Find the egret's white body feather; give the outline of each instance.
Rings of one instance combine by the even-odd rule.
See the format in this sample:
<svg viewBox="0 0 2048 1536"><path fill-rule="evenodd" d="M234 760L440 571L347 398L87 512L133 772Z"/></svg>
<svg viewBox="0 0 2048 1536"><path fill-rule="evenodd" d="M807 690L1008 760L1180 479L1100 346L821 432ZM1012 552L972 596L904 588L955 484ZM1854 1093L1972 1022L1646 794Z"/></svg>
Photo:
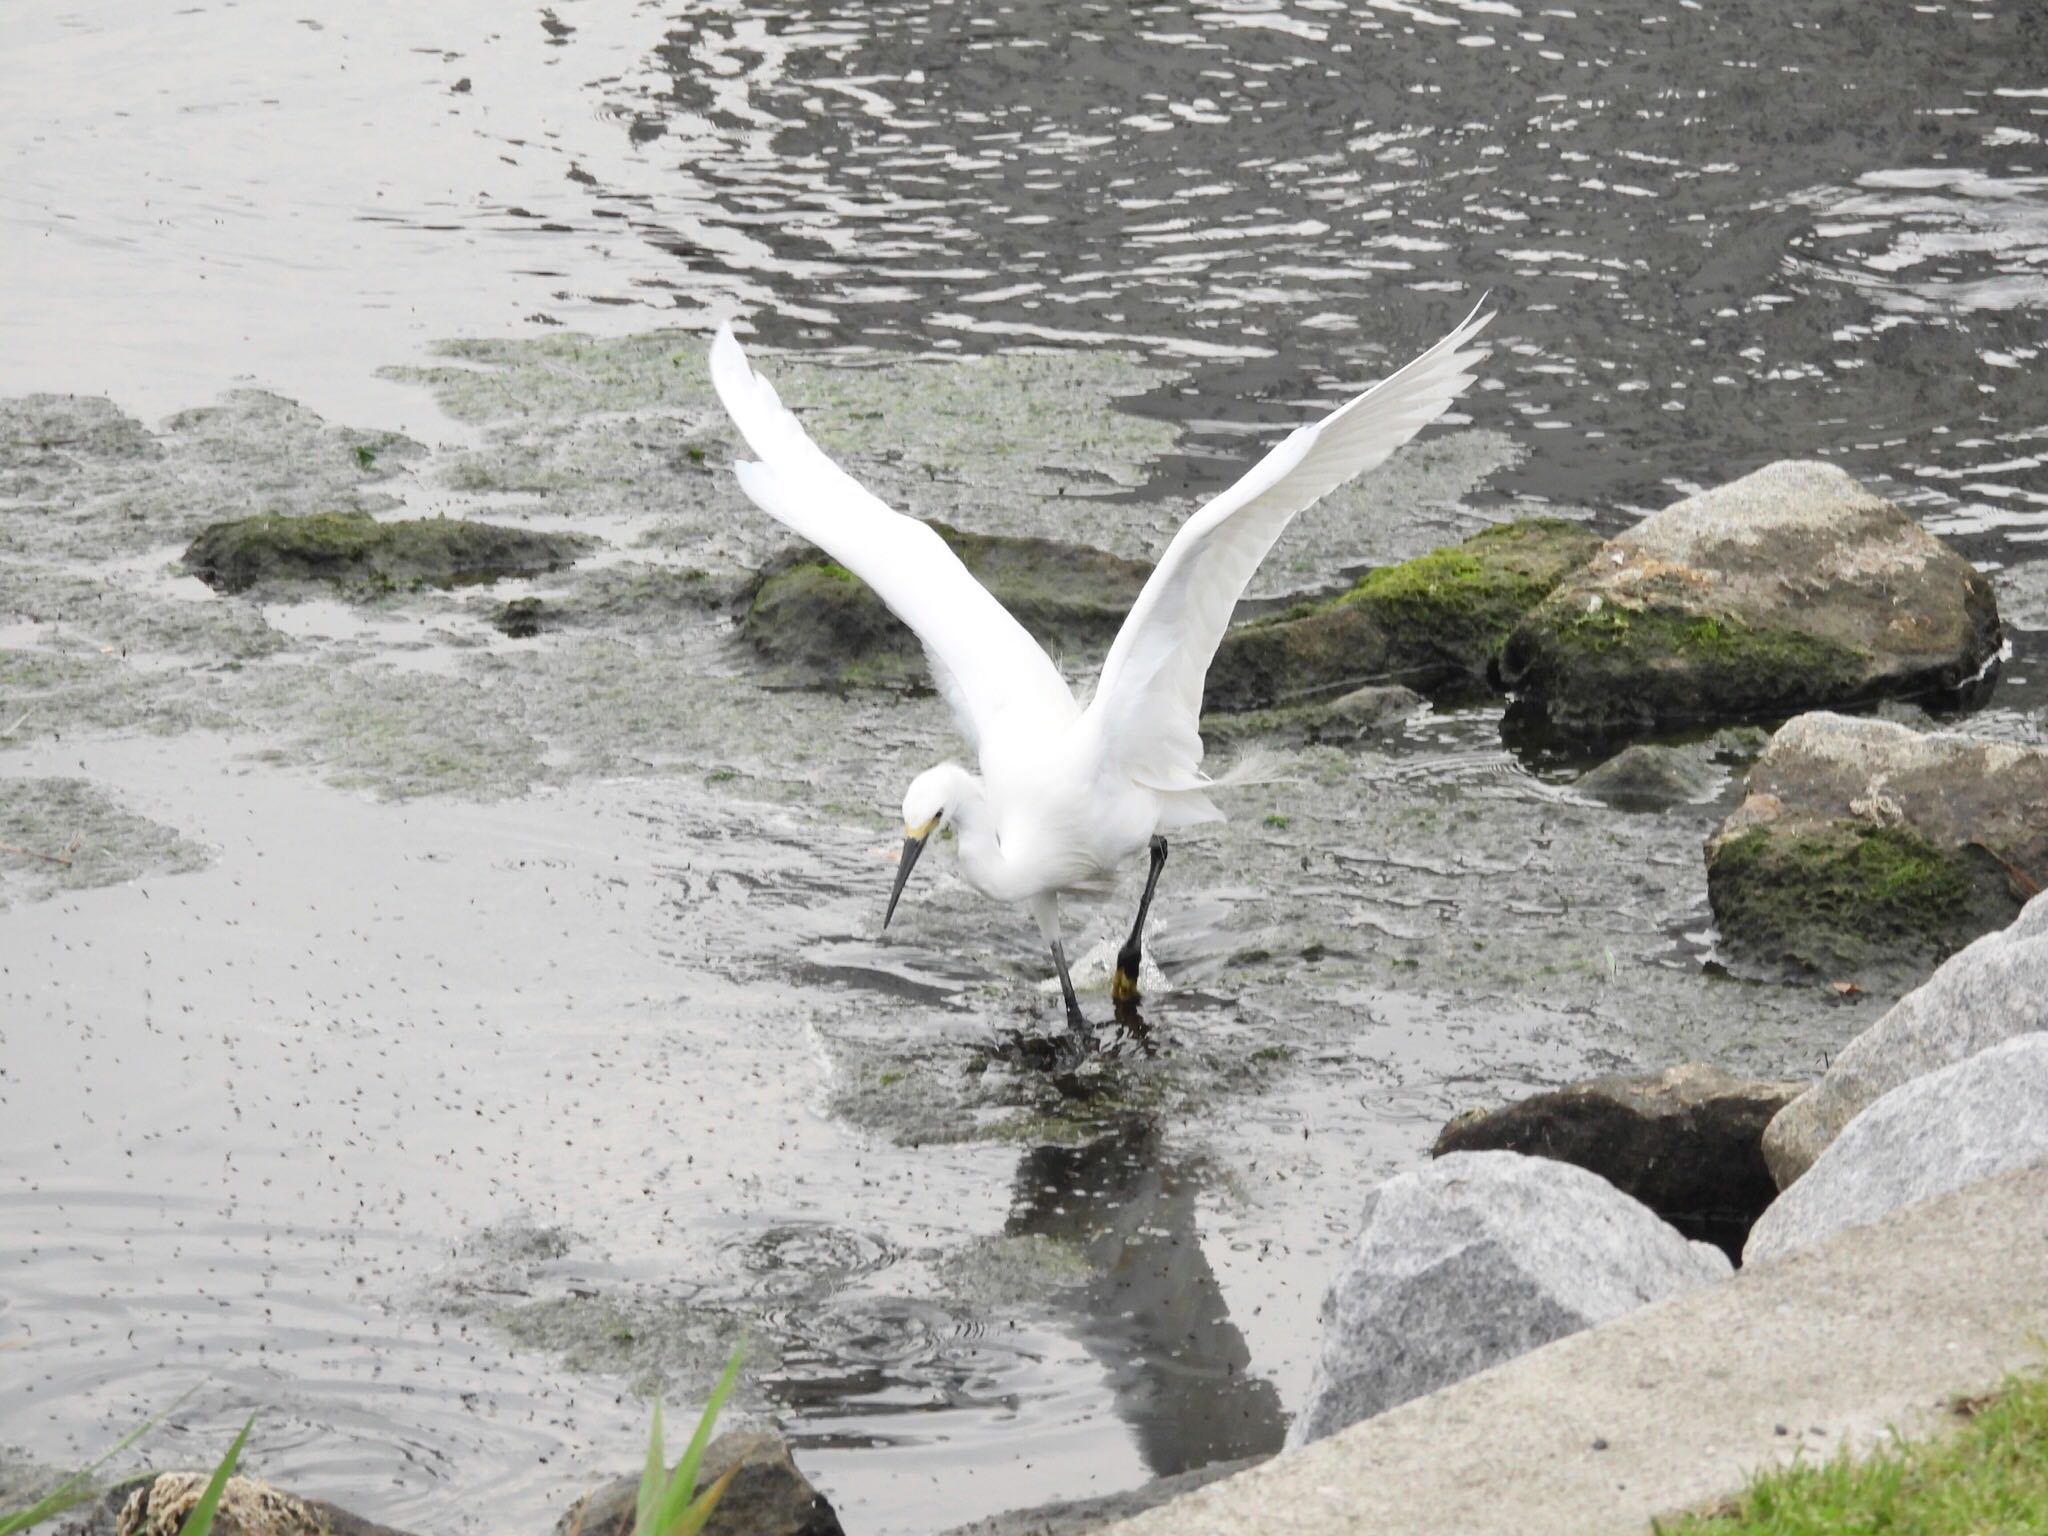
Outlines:
<svg viewBox="0 0 2048 1536"><path fill-rule="evenodd" d="M1377 465L1454 402L1484 351L1473 339L1491 317L1475 310L1457 329L1397 372L1316 423L1293 431L1235 484L1192 516L1173 538L1116 637L1085 710L1042 648L925 523L896 512L829 460L748 362L728 325L711 345L711 381L756 459L735 465L740 484L755 503L866 582L923 643L937 685L979 758L980 777L949 763L919 777L904 805L907 828L942 817L957 830L962 875L985 896L1030 905L1049 941L1058 940L1057 894L1108 879L1157 834L1221 817L1209 795L1219 782L1202 774L1199 722L1205 675L1234 610L1257 568L1294 516L1334 489Z"/></svg>

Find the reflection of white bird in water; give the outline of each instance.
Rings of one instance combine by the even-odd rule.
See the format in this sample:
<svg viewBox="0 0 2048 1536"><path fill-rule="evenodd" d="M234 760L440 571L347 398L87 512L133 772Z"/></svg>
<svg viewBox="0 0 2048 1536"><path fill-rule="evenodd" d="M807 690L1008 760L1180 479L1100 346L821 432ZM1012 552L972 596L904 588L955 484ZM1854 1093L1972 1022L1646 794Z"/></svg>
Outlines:
<svg viewBox="0 0 2048 1536"><path fill-rule="evenodd" d="M1223 818L1209 794L1219 783L1203 774L1199 716L1206 674L1234 608L1260 563L1295 514L1380 462L1443 412L1473 379L1468 371L1485 353L1472 340L1490 318L1475 311L1456 330L1397 372L1318 422L1296 430L1181 527L1146 583L1108 653L1091 700L1083 707L1046 653L928 525L893 510L829 460L749 365L729 326L721 328L709 354L713 385L757 460L734 466L741 485L755 503L865 581L922 642L936 683L978 756L980 775L947 761L914 779L902 805L906 841L884 919L886 927L917 857L935 830L954 829L960 870L969 884L994 900L1028 905L1055 960L1071 1028L1085 1031L1061 940L1059 894L1100 883L1149 846L1150 870L1133 929L1119 955L1113 993L1119 1003L1135 1000L1143 927L1167 849L1165 833Z"/></svg>

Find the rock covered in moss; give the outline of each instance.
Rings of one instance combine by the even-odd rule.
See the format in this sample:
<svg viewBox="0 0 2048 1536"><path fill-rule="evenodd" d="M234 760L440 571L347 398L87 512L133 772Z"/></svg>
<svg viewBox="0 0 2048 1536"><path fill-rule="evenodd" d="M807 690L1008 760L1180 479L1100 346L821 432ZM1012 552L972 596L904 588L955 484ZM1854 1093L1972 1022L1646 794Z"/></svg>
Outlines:
<svg viewBox="0 0 2048 1536"><path fill-rule="evenodd" d="M1830 464L1784 461L1660 511L1610 542L1584 569L1563 582L1519 624L1501 652L1500 680L1558 729L1595 735L1685 723L1767 719L1887 697L1954 695L1980 677L2002 644L1996 602L1989 582L1900 511Z"/></svg>
<svg viewBox="0 0 2048 1536"><path fill-rule="evenodd" d="M1395 682L1426 691L1482 683L1502 643L1518 621L1600 546L1597 535L1562 519L1538 518L1502 524L1416 558L1373 570L1342 593L1240 626L1227 634L1207 677L1205 710L1226 712L1263 709L1329 697L1371 682Z"/></svg>
<svg viewBox="0 0 2048 1536"><path fill-rule="evenodd" d="M765 1430L740 1430L721 1435L706 1448L699 1475L700 1490L730 1472L734 1475L704 1529L704 1536L842 1536L842 1525L828 1500L799 1472L781 1435ZM633 1536L640 1475L619 1477L579 1499L556 1525L556 1536Z"/></svg>
<svg viewBox="0 0 2048 1536"><path fill-rule="evenodd" d="M209 526L193 542L182 559L187 569L215 588L232 594L261 586L322 582L353 590L381 590L482 583L509 576L534 576L569 565L592 547L592 540L576 534L538 531L450 518L379 520L361 511L334 511L296 517L270 513Z"/></svg>
<svg viewBox="0 0 2048 1536"><path fill-rule="evenodd" d="M1734 953L1838 976L1923 966L2012 921L2025 898L2048 880L2048 751L1942 731L1919 732L1891 722L1815 712L1781 727L1748 776L1746 797L1706 846L1709 895L1723 939Z"/></svg>
<svg viewBox="0 0 2048 1536"><path fill-rule="evenodd" d="M864 582L842 566L814 556L771 567L748 596L741 631L758 652L810 681L830 685L901 685L921 679L925 662L914 638ZM1043 539L969 533L935 521L931 525L982 583L1055 657L1064 652L1104 652L1151 571L1148 565L1084 546Z"/></svg>
<svg viewBox="0 0 2048 1536"><path fill-rule="evenodd" d="M525 639L537 637L548 622L547 608L542 599L531 595L506 602L491 617L490 624L509 638Z"/></svg>
<svg viewBox="0 0 2048 1536"><path fill-rule="evenodd" d="M1486 530L1461 543L1369 574L1346 591L1228 631L1209 672L1205 709L1243 713L1314 704L1388 678L1426 688L1481 681L1499 644L1517 619L1598 545L1597 537L1562 519L1531 519ZM741 630L757 651L807 680L828 685L900 686L922 678L923 659L912 636L853 572L822 558L794 559L768 569L747 597ZM1092 548L1045 539L975 534L931 523L972 572L1053 654L1100 656L1114 638L1152 567Z"/></svg>

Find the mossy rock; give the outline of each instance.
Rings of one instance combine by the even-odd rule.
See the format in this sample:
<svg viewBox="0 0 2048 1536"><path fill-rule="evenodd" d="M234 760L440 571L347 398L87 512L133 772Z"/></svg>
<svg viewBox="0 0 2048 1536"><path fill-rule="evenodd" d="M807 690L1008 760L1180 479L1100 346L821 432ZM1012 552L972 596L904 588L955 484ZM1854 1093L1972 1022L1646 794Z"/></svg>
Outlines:
<svg viewBox="0 0 2048 1536"><path fill-rule="evenodd" d="M1500 647L1517 622L1600 546L1598 535L1565 520L1538 517L1485 529L1460 543L1368 573L1343 593L1243 625L1227 634L1208 676L1204 708L1227 712L1265 709L1347 692L1368 683L1391 682L1435 692L1482 686Z"/></svg>
<svg viewBox="0 0 2048 1536"><path fill-rule="evenodd" d="M866 584L844 567L814 556L794 557L768 569L747 597L741 631L757 651L809 681L836 686L903 686L924 678L924 659L916 641ZM967 533L935 521L931 525L975 575L1050 652L1105 652L1151 570L1150 566L1087 547L1042 539Z"/></svg>
<svg viewBox="0 0 2048 1536"><path fill-rule="evenodd" d="M485 583L505 577L536 575L566 567L593 547L594 540L574 534L544 532L449 518L380 521L364 512L346 511L294 516L271 513L210 526L195 539L182 558L186 568L213 587L230 594L273 585L322 583L358 592Z"/></svg>
<svg viewBox="0 0 2048 1536"><path fill-rule="evenodd" d="M1863 977L1910 983L1940 958L2012 920L2027 897L2048 881L2048 750L1947 732L1921 732L1886 721L1812 712L1781 727L1748 775L1745 798L1707 845L1708 890L1725 949L1738 964L1816 972L1831 979Z"/></svg>
<svg viewBox="0 0 2048 1536"><path fill-rule="evenodd" d="M1654 729L1780 719L1803 710L1865 705L1887 698L1958 698L1983 685L2002 645L1995 595L1987 580L1890 503L1870 493L1833 465L1787 461L1668 507L1615 539L1529 613L1501 649L1499 676L1525 709L1565 734L1597 738Z"/></svg>
<svg viewBox="0 0 2048 1536"><path fill-rule="evenodd" d="M1756 623L1732 612L1702 613L1678 600L1668 605L1654 600L1639 607L1603 600L1597 605L1562 600L1543 603L1515 632L1503 656L1503 678L1520 691L1543 699L1553 723L1573 733L1600 736L1633 728L1674 727L1720 721L1779 718L1822 705L1857 702L1870 696L1864 684L1872 657L1868 653L1795 627Z"/></svg>
<svg viewBox="0 0 2048 1536"><path fill-rule="evenodd" d="M1707 861L1709 894L1723 941L1751 961L1776 963L1831 979L1925 970L1983 934L2010 923L2022 906L2006 870L1989 851L1976 847L1945 848L1907 829L1841 824L1786 835L1756 828L1710 846Z"/></svg>

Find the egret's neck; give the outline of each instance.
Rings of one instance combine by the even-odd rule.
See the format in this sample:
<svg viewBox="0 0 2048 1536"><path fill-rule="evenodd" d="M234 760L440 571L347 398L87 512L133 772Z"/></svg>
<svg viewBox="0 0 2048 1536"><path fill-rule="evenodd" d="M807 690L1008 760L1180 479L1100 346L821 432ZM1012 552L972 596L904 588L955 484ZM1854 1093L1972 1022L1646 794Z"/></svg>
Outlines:
<svg viewBox="0 0 2048 1536"><path fill-rule="evenodd" d="M1003 900L1012 899L1009 864L998 837L998 822L981 779L964 774L951 806L960 870L969 883L986 895Z"/></svg>

